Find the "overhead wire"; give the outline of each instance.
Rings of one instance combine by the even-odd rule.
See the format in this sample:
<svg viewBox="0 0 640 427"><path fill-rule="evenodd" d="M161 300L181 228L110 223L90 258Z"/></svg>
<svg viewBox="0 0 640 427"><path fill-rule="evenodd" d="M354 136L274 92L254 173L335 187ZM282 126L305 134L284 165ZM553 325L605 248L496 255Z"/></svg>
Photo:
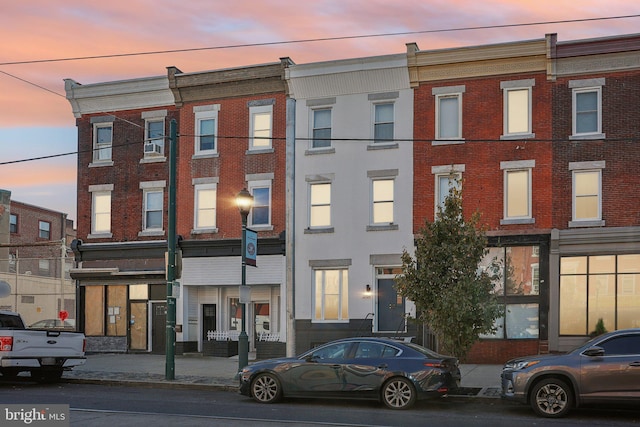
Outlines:
<svg viewBox="0 0 640 427"><path fill-rule="evenodd" d="M269 42L217 46L211 47L191 48L104 55L99 55L80 57L4 62L0 63L0 66L18 65L57 62L101 59L186 52L266 46L354 39L435 33L493 29L571 23L624 19L640 17L640 14L617 16L534 22L528 23L507 24L427 30L387 33L380 33L364 35L344 36ZM90 150L78 151L0 162L0 165L20 163L73 155L98 150L93 148ZM0 69L0 73L66 99L66 96L40 85ZM123 121L137 127L143 128L143 126L118 116L111 112L102 112L102 114L112 114L115 119ZM330 138L331 141L371 141L371 139L343 138ZM412 139L394 140L390 142L408 141L413 142L431 142L432 138L427 141ZM249 139L249 136L218 136L218 138L230 138ZM115 145L111 147L113 148L142 143L138 142ZM476 141L467 139L466 142L492 142L485 139ZM295 140L310 140L314 138L295 138ZM196 135L182 135L195 137ZM285 139L283 138L270 138L274 139ZM529 142L535 140L525 140Z"/></svg>

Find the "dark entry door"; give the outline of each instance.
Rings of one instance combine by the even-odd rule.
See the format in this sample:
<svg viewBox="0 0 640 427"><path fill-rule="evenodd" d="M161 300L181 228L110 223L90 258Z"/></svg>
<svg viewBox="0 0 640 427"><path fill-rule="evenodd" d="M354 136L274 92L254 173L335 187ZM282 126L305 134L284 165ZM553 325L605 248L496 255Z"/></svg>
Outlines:
<svg viewBox="0 0 640 427"><path fill-rule="evenodd" d="M394 279L378 279L377 284L377 301L378 323L378 331L383 332L404 332L404 322L405 302L403 297L398 294L394 286Z"/></svg>
<svg viewBox="0 0 640 427"><path fill-rule="evenodd" d="M162 354L166 353L166 323L167 309L166 302L152 302L152 352Z"/></svg>
<svg viewBox="0 0 640 427"><path fill-rule="evenodd" d="M207 333L210 331L214 331L217 329L216 318L216 304L203 304L202 309L202 340L203 342L208 340Z"/></svg>

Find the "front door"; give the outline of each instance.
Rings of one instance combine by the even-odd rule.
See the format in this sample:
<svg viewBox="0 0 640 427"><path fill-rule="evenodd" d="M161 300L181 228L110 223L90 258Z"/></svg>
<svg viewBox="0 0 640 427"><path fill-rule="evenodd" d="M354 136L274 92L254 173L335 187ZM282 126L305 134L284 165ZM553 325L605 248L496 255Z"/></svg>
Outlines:
<svg viewBox="0 0 640 427"><path fill-rule="evenodd" d="M148 320L147 311L147 301L141 302L131 302L130 305L130 350L136 350L138 351L147 350L147 338L148 340L147 331L148 331L147 324Z"/></svg>
<svg viewBox="0 0 640 427"><path fill-rule="evenodd" d="M207 335L209 331L216 331L217 327L216 322L216 304L203 304L202 309L202 342L210 340Z"/></svg>
<svg viewBox="0 0 640 427"><path fill-rule="evenodd" d="M166 302L152 302L152 353L164 354L166 351L166 331L167 309Z"/></svg>
<svg viewBox="0 0 640 427"><path fill-rule="evenodd" d="M377 284L377 330L380 332L405 332L404 318L405 310L405 302L403 297L397 293L394 285L395 283L394 279L378 279Z"/></svg>

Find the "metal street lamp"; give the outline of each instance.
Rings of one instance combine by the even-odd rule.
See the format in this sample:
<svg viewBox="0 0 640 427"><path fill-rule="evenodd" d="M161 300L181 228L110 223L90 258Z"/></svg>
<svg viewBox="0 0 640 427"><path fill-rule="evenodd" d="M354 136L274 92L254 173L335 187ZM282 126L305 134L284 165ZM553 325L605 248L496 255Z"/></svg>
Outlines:
<svg viewBox="0 0 640 427"><path fill-rule="evenodd" d="M242 296L243 287L246 286L246 234L247 218L253 204L253 197L245 187L236 195L236 201L242 220L242 239L241 244L242 266L242 274L240 296ZM246 330L246 307L247 303L240 298L240 302L242 306L242 321L241 330L238 343L238 349L239 371L248 365L248 353L249 349L248 340L248 336Z"/></svg>

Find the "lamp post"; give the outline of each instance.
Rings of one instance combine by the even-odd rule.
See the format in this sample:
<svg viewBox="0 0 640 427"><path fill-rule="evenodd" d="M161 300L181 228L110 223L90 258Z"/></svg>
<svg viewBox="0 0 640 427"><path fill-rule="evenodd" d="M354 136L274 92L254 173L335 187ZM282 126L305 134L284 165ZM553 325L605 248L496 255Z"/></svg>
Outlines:
<svg viewBox="0 0 640 427"><path fill-rule="evenodd" d="M238 342L238 349L239 371L248 365L248 353L249 349L248 340L248 336L246 330L246 308L247 302L242 300L243 290L246 285L246 234L247 218L253 204L253 197L245 187L236 195L236 202L241 216L242 224L241 254L242 256L242 271L241 286L239 290L240 301L242 308L242 319L241 330Z"/></svg>

